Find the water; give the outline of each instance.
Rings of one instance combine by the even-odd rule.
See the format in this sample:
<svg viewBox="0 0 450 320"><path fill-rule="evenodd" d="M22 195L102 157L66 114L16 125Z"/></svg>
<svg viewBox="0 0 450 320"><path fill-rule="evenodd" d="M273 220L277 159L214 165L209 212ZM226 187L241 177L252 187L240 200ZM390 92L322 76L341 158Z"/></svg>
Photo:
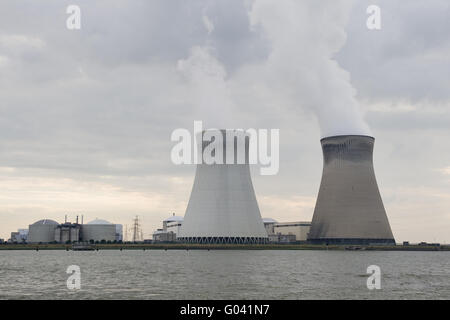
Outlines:
<svg viewBox="0 0 450 320"><path fill-rule="evenodd" d="M247 251L223 250L207 251L161 250L131 251L104 250L88 252L58 251L0 251L0 299L450 299L450 252L342 251L287 251L251 250ZM374 264L381 268L381 290L367 290L367 267ZM65 272L69 265L78 265L81 269L81 290L68 290L66 284L69 275Z"/></svg>

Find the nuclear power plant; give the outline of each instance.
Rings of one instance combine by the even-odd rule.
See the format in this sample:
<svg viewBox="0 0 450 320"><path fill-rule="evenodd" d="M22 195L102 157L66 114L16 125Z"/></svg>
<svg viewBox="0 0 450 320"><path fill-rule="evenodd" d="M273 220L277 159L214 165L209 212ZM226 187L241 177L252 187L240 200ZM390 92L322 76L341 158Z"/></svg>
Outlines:
<svg viewBox="0 0 450 320"><path fill-rule="evenodd" d="M30 225L28 229L19 229L27 231L25 237L20 237L20 232L12 232L11 241L14 242L39 243L65 243L88 242L105 242L122 241L122 225L117 224L113 224L105 220L96 219L85 224L82 221L80 225L78 222L78 215L75 223L67 222L67 215L66 217L66 221L61 224L53 220L47 219L40 220Z"/></svg>
<svg viewBox="0 0 450 320"><path fill-rule="evenodd" d="M153 232L153 240L144 240L137 217L134 221L132 242L177 242L207 244L236 244L299 243L350 245L396 245L376 182L373 164L374 137L360 135L346 135L326 137L321 140L323 155L323 173L312 221L302 221L280 222L270 218L262 219L253 186L250 171L251 160L249 150L254 150L254 145L250 144L250 135L242 130L223 130L210 129L201 132L197 138L198 161L193 187L184 217L173 215L163 221L163 227ZM86 224L78 222L78 215L75 223L67 222L67 215L65 222L61 224L46 218L29 225L29 229L20 229L11 233L9 242L16 243L117 243L123 240L122 225L113 224L105 220L96 219Z"/></svg>
<svg viewBox="0 0 450 320"><path fill-rule="evenodd" d="M188 205L178 237L178 241L193 243L268 243L268 236L263 224L252 183L249 165L249 135L239 130L208 130L202 132L196 140L199 140L198 149L202 156L212 148L211 154L217 161L213 163L201 163L197 164L195 179ZM215 139L211 138L212 141L204 141L205 136L209 136L214 133ZM227 156L227 152L234 153Z"/></svg>
<svg viewBox="0 0 450 320"><path fill-rule="evenodd" d="M378 188L373 167L373 156L374 138L369 136L350 135L328 137L321 140L324 161L322 179L310 230L308 240L313 243L346 244L396 244L394 239Z"/></svg>

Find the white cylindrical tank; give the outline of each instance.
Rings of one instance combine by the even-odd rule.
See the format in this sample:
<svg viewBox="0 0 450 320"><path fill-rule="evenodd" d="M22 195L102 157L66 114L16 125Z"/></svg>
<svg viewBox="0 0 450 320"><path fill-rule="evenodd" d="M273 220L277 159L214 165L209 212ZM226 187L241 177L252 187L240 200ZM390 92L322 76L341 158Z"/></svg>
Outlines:
<svg viewBox="0 0 450 320"><path fill-rule="evenodd" d="M116 225L109 222L105 220L96 219L86 224L83 224L81 230L81 237L82 241L112 241L116 240Z"/></svg>
<svg viewBox="0 0 450 320"><path fill-rule="evenodd" d="M44 219L36 222L30 225L29 226L29 230L27 242L30 243L47 243L55 241L55 230L58 225L56 221L48 219Z"/></svg>

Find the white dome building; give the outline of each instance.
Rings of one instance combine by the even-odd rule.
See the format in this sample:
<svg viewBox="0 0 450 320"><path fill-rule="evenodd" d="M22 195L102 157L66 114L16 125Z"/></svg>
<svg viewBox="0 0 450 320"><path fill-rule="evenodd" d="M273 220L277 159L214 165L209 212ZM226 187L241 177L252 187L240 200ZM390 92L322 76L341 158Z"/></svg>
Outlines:
<svg viewBox="0 0 450 320"><path fill-rule="evenodd" d="M55 230L59 224L56 221L48 219L44 219L36 222L30 225L29 226L29 230L27 242L30 243L47 243L55 241Z"/></svg>
<svg viewBox="0 0 450 320"><path fill-rule="evenodd" d="M172 232L176 234L179 234L182 224L184 220L184 217L180 216L171 216L163 221L163 230L166 232Z"/></svg>
<svg viewBox="0 0 450 320"><path fill-rule="evenodd" d="M81 230L81 240L84 241L112 241L116 240L116 225L109 222L105 220L100 219L96 219L85 224L83 224Z"/></svg>

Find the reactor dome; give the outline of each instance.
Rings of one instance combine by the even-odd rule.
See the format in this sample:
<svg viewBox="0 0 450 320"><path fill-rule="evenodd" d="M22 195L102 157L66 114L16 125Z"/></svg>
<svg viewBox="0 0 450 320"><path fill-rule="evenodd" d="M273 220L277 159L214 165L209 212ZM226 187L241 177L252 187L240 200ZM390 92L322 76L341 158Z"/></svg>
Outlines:
<svg viewBox="0 0 450 320"><path fill-rule="evenodd" d="M44 219L40 220L32 224L33 225L35 226L40 225L57 225L59 224L55 221L50 219Z"/></svg>
<svg viewBox="0 0 450 320"><path fill-rule="evenodd" d="M183 222L184 218L185 217L179 216L172 216L168 218L163 221L164 222Z"/></svg>
<svg viewBox="0 0 450 320"><path fill-rule="evenodd" d="M112 241L117 240L116 236L117 230L117 225L111 223L105 220L100 219L96 219L82 225L81 230L81 237L82 241Z"/></svg>
<svg viewBox="0 0 450 320"><path fill-rule="evenodd" d="M113 224L105 220L100 219L96 219L94 220L93 220L87 223L87 224L92 225L109 225Z"/></svg>
<svg viewBox="0 0 450 320"><path fill-rule="evenodd" d="M30 225L29 226L29 232L27 240L28 243L47 243L55 241L55 230L59 224L56 221L48 219L44 219L36 222Z"/></svg>

